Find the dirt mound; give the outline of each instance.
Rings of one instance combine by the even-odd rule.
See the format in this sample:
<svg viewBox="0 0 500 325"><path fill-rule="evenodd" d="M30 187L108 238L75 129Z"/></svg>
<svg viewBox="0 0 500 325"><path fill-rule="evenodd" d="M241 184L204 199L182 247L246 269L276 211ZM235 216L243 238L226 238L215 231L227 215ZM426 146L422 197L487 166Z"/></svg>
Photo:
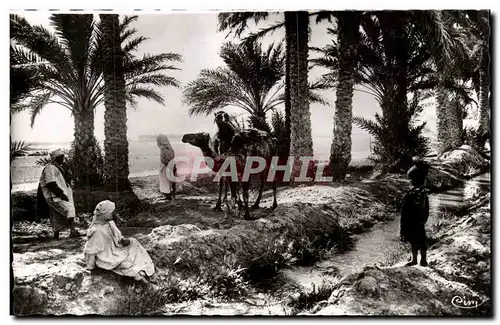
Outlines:
<svg viewBox="0 0 500 325"><path fill-rule="evenodd" d="M477 150L472 147L467 145L464 145L459 148L445 153L440 157L427 160L431 167L429 171L428 180L428 186L435 191L442 191L454 187L473 176L486 172L490 164Z"/></svg>
<svg viewBox="0 0 500 325"><path fill-rule="evenodd" d="M161 242L152 242L148 249L156 265L160 268L171 268L179 270L197 271L201 265L222 263L224 256L232 256L241 267L250 267L259 257L268 255L270 251L288 247L293 242L301 242L304 237L311 241L321 236L335 238L340 242L343 238L342 231L338 223L336 214L328 209L323 209L309 205L303 204L290 207L278 207L268 218L244 222L229 229L212 229L198 232L185 236L183 240L173 241L165 244Z"/></svg>
<svg viewBox="0 0 500 325"><path fill-rule="evenodd" d="M385 268L367 267L362 272L348 276L336 285L329 299L320 303L307 314L322 315L423 315L427 316L448 315L469 315L482 316L491 315L490 263L491 259L490 242L490 208L488 203L472 214L463 218L442 232L438 242L429 251L430 267L410 267L400 266Z"/></svg>

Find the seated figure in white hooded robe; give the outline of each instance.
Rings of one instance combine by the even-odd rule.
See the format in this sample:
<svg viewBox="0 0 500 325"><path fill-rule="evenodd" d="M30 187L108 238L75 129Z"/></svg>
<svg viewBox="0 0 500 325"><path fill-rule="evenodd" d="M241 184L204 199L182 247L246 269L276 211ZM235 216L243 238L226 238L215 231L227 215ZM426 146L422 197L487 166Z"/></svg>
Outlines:
<svg viewBox="0 0 500 325"><path fill-rule="evenodd" d="M87 242L84 249L85 258L88 270L96 267L112 271L123 276L133 277L135 280L147 283L146 277L151 277L155 272L154 265L148 253L138 241L134 238L124 238L114 222L113 217L115 209L115 204L107 200L99 203L95 208L93 221L87 232Z"/></svg>

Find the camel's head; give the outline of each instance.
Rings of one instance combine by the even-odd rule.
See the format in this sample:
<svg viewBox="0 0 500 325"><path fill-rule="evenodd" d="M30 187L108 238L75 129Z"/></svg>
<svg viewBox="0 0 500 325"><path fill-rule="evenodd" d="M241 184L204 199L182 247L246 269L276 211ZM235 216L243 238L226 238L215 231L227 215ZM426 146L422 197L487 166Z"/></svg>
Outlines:
<svg viewBox="0 0 500 325"><path fill-rule="evenodd" d="M217 125L226 124L230 123L230 115L223 111L219 111L214 113L215 117L215 122Z"/></svg>
<svg viewBox="0 0 500 325"><path fill-rule="evenodd" d="M205 148L209 147L210 140L210 136L209 134L205 132L200 132L202 133L192 133L183 135L182 140L183 143L188 143L194 146L201 148Z"/></svg>

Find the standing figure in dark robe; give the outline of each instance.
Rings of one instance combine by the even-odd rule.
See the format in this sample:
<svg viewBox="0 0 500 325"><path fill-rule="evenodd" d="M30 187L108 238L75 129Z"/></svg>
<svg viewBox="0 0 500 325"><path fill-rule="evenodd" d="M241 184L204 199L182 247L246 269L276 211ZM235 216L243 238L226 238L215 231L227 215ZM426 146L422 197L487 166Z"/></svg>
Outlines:
<svg viewBox="0 0 500 325"><path fill-rule="evenodd" d="M49 218L54 232L54 238L58 240L60 231L65 229L70 228L70 237L77 237L82 235L76 229L74 223L74 219L76 215L73 200L73 193L65 171L62 167L65 158L62 150L58 149L50 153L51 163L44 168L41 174L37 197L37 215L41 218Z"/></svg>
<svg viewBox="0 0 500 325"><path fill-rule="evenodd" d="M425 225L429 216L429 206L428 189L424 186L428 172L428 166L423 164L419 164L411 167L407 174L412 183L412 187L404 196L402 201L401 212L400 237L402 241L411 243L412 258L410 262L405 265L409 266L416 265L418 250L421 255L420 266L428 266L427 257L427 238L425 229Z"/></svg>

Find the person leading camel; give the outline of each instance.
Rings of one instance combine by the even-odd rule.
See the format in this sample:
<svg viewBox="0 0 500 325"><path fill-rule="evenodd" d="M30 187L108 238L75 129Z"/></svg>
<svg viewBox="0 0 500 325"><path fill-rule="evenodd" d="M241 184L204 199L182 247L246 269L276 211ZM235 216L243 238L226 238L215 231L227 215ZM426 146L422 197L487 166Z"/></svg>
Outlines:
<svg viewBox="0 0 500 325"><path fill-rule="evenodd" d="M173 148L167 136L163 134L159 134L157 138L157 144L160 149L160 158L161 164L159 174L160 192L164 194L167 200L171 200L175 198L176 190L176 184L173 180L177 173L175 163L172 169L170 169L169 164L175 157L175 153Z"/></svg>
<svg viewBox="0 0 500 325"><path fill-rule="evenodd" d="M428 172L428 166L423 164L419 164L411 167L407 174L412 183L412 187L403 197L401 209L401 216L400 237L402 241L411 243L412 258L410 262L405 265L409 266L416 265L418 252L420 250L421 257L420 266L428 266L427 257L427 240L425 226L429 216L429 206L428 191L425 187L425 183Z"/></svg>
<svg viewBox="0 0 500 325"><path fill-rule="evenodd" d="M36 208L38 216L44 218L48 217L54 232L54 238L58 240L60 231L65 229L70 228L70 238L82 236L75 227L74 219L76 215L75 208L73 201L73 193L66 172L62 167L65 158L64 153L60 148L50 153L51 162L42 171L39 183L37 197L37 206Z"/></svg>
<svg viewBox="0 0 500 325"><path fill-rule="evenodd" d="M91 270L97 267L103 269L112 271L123 276L132 277L136 280L148 284L146 277L151 277L155 272L154 265L148 253L138 241L134 238L124 238L113 220L115 205L112 201L107 200L101 202L96 206L92 223L88 229L87 234L87 241L84 250L85 258L87 269Z"/></svg>

